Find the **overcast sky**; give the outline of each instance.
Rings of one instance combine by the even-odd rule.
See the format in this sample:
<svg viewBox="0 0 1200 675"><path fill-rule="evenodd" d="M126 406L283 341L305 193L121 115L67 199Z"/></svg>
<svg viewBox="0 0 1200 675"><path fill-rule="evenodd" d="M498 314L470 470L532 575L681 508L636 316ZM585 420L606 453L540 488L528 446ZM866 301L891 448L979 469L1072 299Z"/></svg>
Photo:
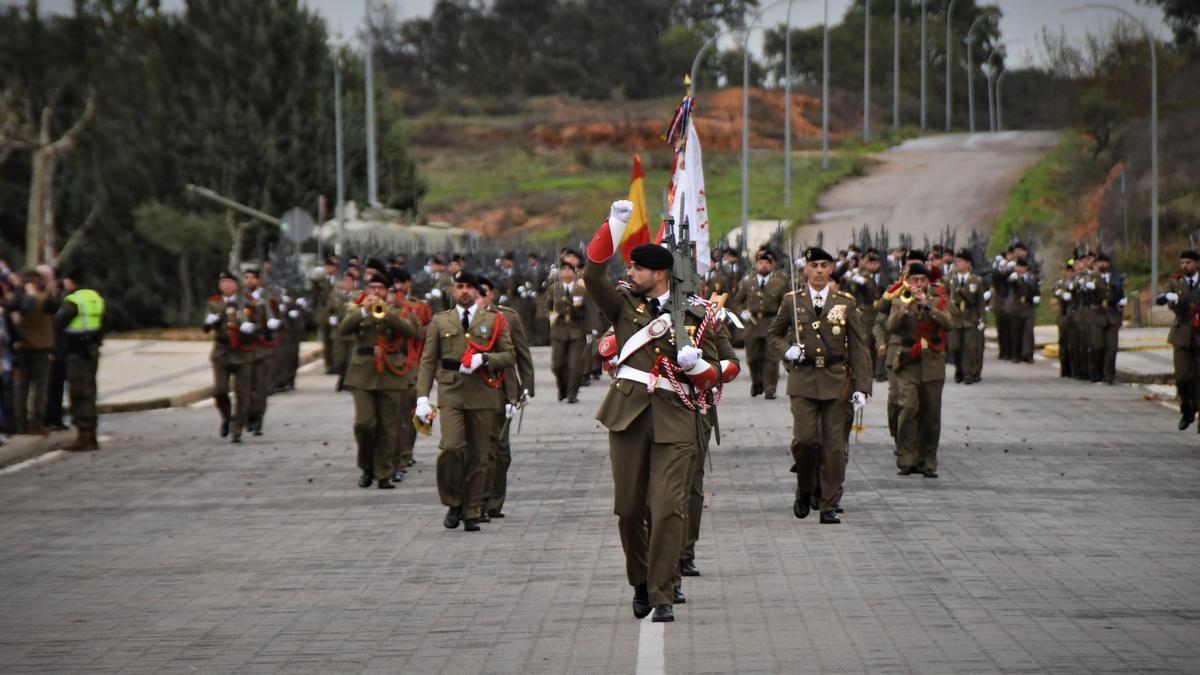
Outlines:
<svg viewBox="0 0 1200 675"><path fill-rule="evenodd" d="M1077 39L1089 32L1099 32L1119 18L1115 12L1098 10L1064 14L1062 10L1084 4L1094 0L991 0L1002 9L1001 34L1010 44L1009 52L1015 65L1040 60L1035 48L1043 26L1057 31L1061 26L1071 38ZM325 16L334 32L341 29L344 34L353 35L363 19L365 0L301 0ZM1169 39L1170 33L1164 23L1160 9L1139 4L1134 0L1103 0L1108 3L1124 8L1142 19L1162 38ZM822 0L793 0L793 25L801 27L821 24L822 16ZM428 16L436 0L373 0L389 1L399 9L402 17ZM784 22L788 3L782 2L765 13L763 23L770 25ZM852 0L828 0L830 19L834 23L845 12ZM72 0L42 0L41 6L48 11L70 11ZM162 0L166 8L183 7L183 0ZM758 52L762 31L756 31L752 39ZM23 0L0 0L0 5L23 4ZM946 0L928 0L929 7L940 7ZM769 6L772 0L760 0L760 6ZM941 36L929 36L935 40Z"/></svg>

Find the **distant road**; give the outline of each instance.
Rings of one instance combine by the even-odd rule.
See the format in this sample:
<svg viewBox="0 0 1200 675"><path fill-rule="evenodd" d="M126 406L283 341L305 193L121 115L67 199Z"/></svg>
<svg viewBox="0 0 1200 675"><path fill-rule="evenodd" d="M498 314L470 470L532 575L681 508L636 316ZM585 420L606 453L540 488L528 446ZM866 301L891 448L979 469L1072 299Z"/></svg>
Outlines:
<svg viewBox="0 0 1200 675"><path fill-rule="evenodd" d="M828 248L843 248L849 243L852 233L866 223L874 230L882 223L888 227L891 243L898 243L900 233L912 234L914 245L922 246L926 235L933 242L938 241L947 224L956 232L956 244L965 244L972 230L990 234L995 221L1003 211L1009 194L1026 170L1057 142L1058 132L1014 132L942 135L911 140L874 156L877 162L864 177L845 181L821 197L814 223L800 227L796 235L797 244L812 243L822 231Z"/></svg>

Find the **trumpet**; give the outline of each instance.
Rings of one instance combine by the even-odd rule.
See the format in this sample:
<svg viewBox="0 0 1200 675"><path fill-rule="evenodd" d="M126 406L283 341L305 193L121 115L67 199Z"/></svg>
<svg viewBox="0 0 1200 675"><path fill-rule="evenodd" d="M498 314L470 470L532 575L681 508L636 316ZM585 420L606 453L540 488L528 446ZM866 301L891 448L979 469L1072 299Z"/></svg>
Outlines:
<svg viewBox="0 0 1200 675"><path fill-rule="evenodd" d="M386 305L381 300L371 305L370 312L373 318L377 320L382 320L387 316L388 310Z"/></svg>
<svg viewBox="0 0 1200 675"><path fill-rule="evenodd" d="M898 296L899 300L906 305L912 303L916 297L906 279L904 280L899 291Z"/></svg>

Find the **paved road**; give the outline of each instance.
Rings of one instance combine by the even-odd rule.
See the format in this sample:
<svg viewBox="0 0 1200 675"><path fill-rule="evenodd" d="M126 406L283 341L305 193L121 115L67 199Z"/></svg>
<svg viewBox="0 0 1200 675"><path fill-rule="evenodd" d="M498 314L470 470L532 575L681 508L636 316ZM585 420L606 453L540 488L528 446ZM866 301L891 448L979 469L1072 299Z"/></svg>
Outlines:
<svg viewBox="0 0 1200 675"><path fill-rule="evenodd" d="M613 515L605 434L591 419L604 389L587 387L578 406L537 399L516 442L509 517L474 535L442 529L433 478L434 443L422 440L416 474L395 492L357 489L351 449L350 399L332 393L330 377L306 373L298 391L273 398L266 435L235 447L216 439L216 414L207 406L106 417L106 450L91 456L60 456L0 476L0 672L627 672L662 667L669 672L921 671L1196 671L1200 655L1200 447L1196 434L1174 432L1175 414L1135 389L1061 381L1048 365L1021 366L987 361L984 385L949 389L940 480L896 477L879 398L868 407L867 432L852 446L844 525L833 527L791 517L787 402L748 398L746 382L731 389L721 410L726 443L716 450L699 559L704 576L686 583L690 601L670 626L633 620ZM539 374L548 373L546 349L538 349Z"/></svg>
<svg viewBox="0 0 1200 675"><path fill-rule="evenodd" d="M827 192L819 202L820 211L812 223L797 229L796 241L813 243L822 231L828 248L844 248L865 222L874 230L882 223L889 228L892 243L896 245L900 233L912 234L914 245L923 246L925 236L932 242L940 241L947 224L955 231L957 243L966 244L971 231L989 234L1005 206L1009 194L1027 168L1057 142L1057 132L1003 132L995 133L938 135L911 140L874 157L879 162L862 178L846 181Z"/></svg>

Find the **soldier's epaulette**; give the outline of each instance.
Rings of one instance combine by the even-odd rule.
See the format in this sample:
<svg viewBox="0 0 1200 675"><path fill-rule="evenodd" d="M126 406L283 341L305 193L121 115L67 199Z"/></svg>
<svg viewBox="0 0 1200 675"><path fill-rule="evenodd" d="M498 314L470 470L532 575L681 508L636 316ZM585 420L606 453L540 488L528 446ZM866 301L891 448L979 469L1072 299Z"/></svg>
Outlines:
<svg viewBox="0 0 1200 675"><path fill-rule="evenodd" d="M840 291L835 292L840 296L851 299L856 299L854 295L848 292L838 290Z"/></svg>
<svg viewBox="0 0 1200 675"><path fill-rule="evenodd" d="M800 290L793 290L793 291L786 292L785 297L789 296L796 295L798 296L803 294L804 293Z"/></svg>
<svg viewBox="0 0 1200 675"><path fill-rule="evenodd" d="M449 308L451 309L444 310L435 314L434 316L446 315L452 313L456 313L456 308Z"/></svg>

